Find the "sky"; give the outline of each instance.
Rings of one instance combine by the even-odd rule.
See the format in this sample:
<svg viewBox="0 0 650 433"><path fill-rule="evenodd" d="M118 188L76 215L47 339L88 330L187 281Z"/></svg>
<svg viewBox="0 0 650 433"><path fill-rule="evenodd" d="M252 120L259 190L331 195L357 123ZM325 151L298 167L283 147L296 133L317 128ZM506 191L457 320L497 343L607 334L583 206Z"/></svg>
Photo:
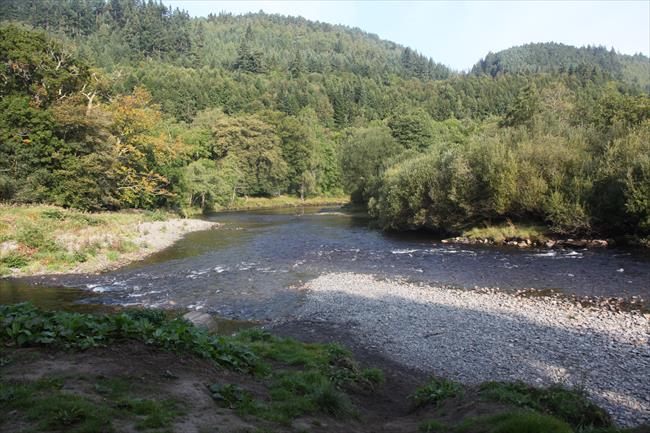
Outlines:
<svg viewBox="0 0 650 433"><path fill-rule="evenodd" d="M432 1L270 1L162 0L165 4L187 10L192 16L202 16L223 11L238 14L261 11L303 17L312 20L355 27L414 49L436 61L458 70L466 70L488 53L531 42L559 42L576 46L591 45L603 45L626 54L650 54L650 0L628 1Z"/></svg>

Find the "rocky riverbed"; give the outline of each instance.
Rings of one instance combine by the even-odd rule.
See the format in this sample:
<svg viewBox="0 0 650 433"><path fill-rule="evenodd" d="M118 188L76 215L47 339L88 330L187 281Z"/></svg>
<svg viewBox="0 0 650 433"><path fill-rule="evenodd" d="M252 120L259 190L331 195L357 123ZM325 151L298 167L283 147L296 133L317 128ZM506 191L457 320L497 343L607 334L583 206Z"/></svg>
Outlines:
<svg viewBox="0 0 650 433"><path fill-rule="evenodd" d="M620 425L632 426L650 422L650 348L649 343L650 315L639 312L618 312L600 308L583 306L558 297L522 297L491 290L464 290L436 287L399 280L382 280L370 275L347 273L325 274L310 281L303 287L308 293L307 299L297 315L300 320L320 321L343 325L355 336L357 345L380 351L395 361L412 368L466 383L475 383L492 380L512 381L520 380L537 385L559 384L584 389L595 402L609 410Z"/></svg>

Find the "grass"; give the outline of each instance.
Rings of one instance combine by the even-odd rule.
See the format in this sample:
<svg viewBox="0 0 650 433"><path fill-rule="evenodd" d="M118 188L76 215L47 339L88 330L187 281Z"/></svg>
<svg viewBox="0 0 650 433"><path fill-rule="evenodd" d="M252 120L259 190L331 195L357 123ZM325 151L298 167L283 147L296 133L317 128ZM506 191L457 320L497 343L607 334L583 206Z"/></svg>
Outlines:
<svg viewBox="0 0 650 433"><path fill-rule="evenodd" d="M595 427L577 428L556 416L525 409L513 409L495 414L472 417L467 418L454 425L449 425L436 420L428 420L419 424L419 431L423 433L632 433L643 431L634 429L621 429L614 427Z"/></svg>
<svg viewBox="0 0 650 433"><path fill-rule="evenodd" d="M179 353L189 353L210 360L220 367L253 377L264 385L264 393L256 395L234 383L211 384L210 391L219 405L235 409L240 415L256 417L288 425L294 419L306 414L323 414L341 418L355 416L356 410L346 392L348 386L371 388L384 379L383 375L375 369L361 370L346 349L336 344L308 344L273 336L267 332L256 329L247 330L233 336L219 336L197 327L181 318L168 318L160 310L136 310L107 315L96 315L66 312L51 312L40 310L28 303L0 306L0 343L16 346L50 346L79 350L102 346L121 340L137 340ZM95 384L95 390L108 398L115 398L125 391L123 383L106 380ZM144 407L153 412L153 403L140 403L131 399L123 402L125 407L137 414ZM169 418L152 415L152 420L144 422L143 426L148 428ZM163 406L160 411L173 414L173 407Z"/></svg>
<svg viewBox="0 0 650 433"><path fill-rule="evenodd" d="M219 368L231 371L218 382L205 384L216 405L242 418L280 425L283 430L297 418L308 416L316 420L320 417L332 417L341 420L358 419L360 412L349 393L357 390L370 396L385 380L379 369L361 369L348 350L337 344L311 344L278 337L259 329L249 329L230 336L218 336L159 310L131 310L105 315L44 311L24 303L0 306L0 347L57 347L69 350L80 350L108 345L116 341L135 340L170 351L204 358ZM432 377L427 383L413 392L410 399L419 410L412 413L419 416L436 413L438 418L450 413L449 409L496 403L502 412L479 417L469 416L451 421L447 419L429 419L419 425L420 432L527 433L623 433L614 427L607 413L587 400L581 392L558 387L536 388L520 383L489 382L467 391L459 383ZM139 377L90 377L92 395L67 391L65 377L51 377L47 380L12 382L0 380L0 427L10 413L36 426L37 431L113 432L113 420L127 420L142 431L166 429L183 416L187 408L180 402L148 388ZM5 365L13 362L3 350L0 360Z"/></svg>
<svg viewBox="0 0 650 433"><path fill-rule="evenodd" d="M612 426L612 421L607 412L589 401L583 393L577 390L572 390L557 386L542 388L532 387L520 382L511 383L495 382L488 382L481 385L480 394L483 399L506 404L521 408L531 409L538 412L552 415L568 423L577 429L608 427Z"/></svg>
<svg viewBox="0 0 650 433"><path fill-rule="evenodd" d="M137 429L144 431L168 427L183 413L178 402L167 399L163 400L145 399L131 395L132 387L125 379L111 379L102 385L103 378L99 378L95 388L97 395L92 397L66 391L64 385L67 377L42 379L35 381L0 381L0 414L5 415L11 412L15 418L17 412L20 417L35 424L37 431L57 431L75 433L109 433L115 431L112 421L116 419L131 421Z"/></svg>
<svg viewBox="0 0 650 433"><path fill-rule="evenodd" d="M476 227L463 232L461 236L470 239L487 239L495 243L501 243L507 240L514 239L528 239L532 241L544 241L548 239L547 235L548 229L544 226L521 224L516 225L512 223L493 226L489 225L485 227Z"/></svg>
<svg viewBox="0 0 650 433"><path fill-rule="evenodd" d="M232 206L219 209L216 211L223 210L227 211L238 210L247 210L264 209L294 207L313 206L341 205L349 203L349 196L345 195L335 196L327 196L307 197L304 201L295 196L282 195L275 197L246 197L236 199Z"/></svg>
<svg viewBox="0 0 650 433"><path fill-rule="evenodd" d="M448 427L440 421L434 420L428 420L420 423L418 430L422 433L442 433L448 431Z"/></svg>
<svg viewBox="0 0 650 433"><path fill-rule="evenodd" d="M449 398L457 396L462 392L461 386L457 383L445 379L432 377L425 385L417 389L411 396L411 398L416 407L423 407L429 405L438 405L443 401Z"/></svg>
<svg viewBox="0 0 650 433"><path fill-rule="evenodd" d="M6 246L0 248L0 275L29 275L41 273L68 272L83 264L84 269L94 270L103 266L107 262L116 262L126 255L142 248L132 241L138 234L136 228L138 223L146 221L158 221L170 218L171 214L159 211L153 212L119 212L88 213L44 205L30 206L18 206L0 205L0 243Z"/></svg>
<svg viewBox="0 0 650 433"><path fill-rule="evenodd" d="M455 433L547 433L573 433L571 426L564 422L552 416L537 413L532 411L516 410L488 416L477 417L466 420L452 430Z"/></svg>
<svg viewBox="0 0 650 433"><path fill-rule="evenodd" d="M235 408L241 415L249 415L288 425L293 419L306 414L323 414L340 418L352 417L356 416L357 411L345 391L346 386L355 385L370 388L383 380L383 374L374 370L361 370L351 356L350 352L336 344L311 344L276 337L264 331L254 329L244 331L233 337L266 362L274 366L263 373L266 383L267 399L255 398L245 390L239 389L232 384L216 384L211 387L214 398L221 404Z"/></svg>

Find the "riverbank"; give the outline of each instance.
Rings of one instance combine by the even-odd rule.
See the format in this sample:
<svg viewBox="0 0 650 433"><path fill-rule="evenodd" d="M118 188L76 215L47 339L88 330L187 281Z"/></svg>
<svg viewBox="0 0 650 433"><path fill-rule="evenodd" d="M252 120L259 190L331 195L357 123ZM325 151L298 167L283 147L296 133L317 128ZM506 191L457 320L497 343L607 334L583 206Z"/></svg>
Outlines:
<svg viewBox="0 0 650 433"><path fill-rule="evenodd" d="M442 240L443 243L471 245L480 245L503 246L522 248L601 248L613 246L616 242L612 239L580 238L576 239L570 238L562 238L550 232L548 227L539 225L507 223L509 224L480 227L476 227L463 231L459 236ZM641 239L629 239L624 243L634 245L645 245Z"/></svg>
<svg viewBox="0 0 650 433"><path fill-rule="evenodd" d="M408 367L430 372L448 379L470 384L486 381L522 381L535 385L548 385L556 383L585 390L593 401L609 410L617 422L623 425L636 425L650 422L650 384L647 380L647 373L650 369L650 348L648 344L649 315L639 312L614 312L604 309L585 307L554 297L518 297L500 292L458 290L411 283L398 280L379 280L367 274L326 274L309 282L302 288L307 291L307 300L297 315L298 319L333 324L347 329L354 339L351 343L369 349L380 349L385 356Z"/></svg>
<svg viewBox="0 0 650 433"><path fill-rule="evenodd" d="M248 197L238 198L232 206L216 209L215 212L224 212L269 209L298 207L309 206L334 206L349 204L349 196L337 196L329 197L325 196L313 197L308 197L303 200L295 196L282 195L275 197Z"/></svg>
<svg viewBox="0 0 650 433"><path fill-rule="evenodd" d="M0 431L25 432L113 432L158 431L175 432L218 432L411 433L420 432L483 433L527 432L532 433L641 433L643 429L624 430L613 427L608 413L587 401L581 393L561 388L529 387L520 383L486 383L476 386L466 386L438 378L427 378L418 372L376 355L359 362L346 348L334 343L304 342L255 329L232 335L217 335L157 310L130 310L106 316L43 311L24 304L0 307Z"/></svg>
<svg viewBox="0 0 650 433"><path fill-rule="evenodd" d="M2 206L0 208L0 276L29 276L45 274L94 273L116 268L140 259L168 247L187 233L217 227L217 223L194 219L177 219L174 214L163 212L112 212L86 213L53 206Z"/></svg>

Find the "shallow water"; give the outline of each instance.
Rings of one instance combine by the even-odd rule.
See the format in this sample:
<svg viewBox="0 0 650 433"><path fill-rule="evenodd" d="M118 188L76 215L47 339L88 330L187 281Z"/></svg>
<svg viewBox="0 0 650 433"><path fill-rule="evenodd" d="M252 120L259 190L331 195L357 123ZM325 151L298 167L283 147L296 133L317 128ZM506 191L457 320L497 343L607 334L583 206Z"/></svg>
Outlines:
<svg viewBox="0 0 650 433"><path fill-rule="evenodd" d="M116 271L100 275L43 277L18 280L0 280L0 304L29 299L49 308L85 304L130 305L201 310L236 319L263 320L289 315L303 299L303 294L295 288L305 281L327 272L363 272L388 277L403 277L422 282L468 288L481 287L552 289L581 296L632 297L650 298L650 256L644 251L620 249L592 250L525 250L444 244L421 233L388 234L369 228L367 218L332 209L307 208L223 213L208 218L223 223L220 229L192 233L171 247L144 260Z"/></svg>

